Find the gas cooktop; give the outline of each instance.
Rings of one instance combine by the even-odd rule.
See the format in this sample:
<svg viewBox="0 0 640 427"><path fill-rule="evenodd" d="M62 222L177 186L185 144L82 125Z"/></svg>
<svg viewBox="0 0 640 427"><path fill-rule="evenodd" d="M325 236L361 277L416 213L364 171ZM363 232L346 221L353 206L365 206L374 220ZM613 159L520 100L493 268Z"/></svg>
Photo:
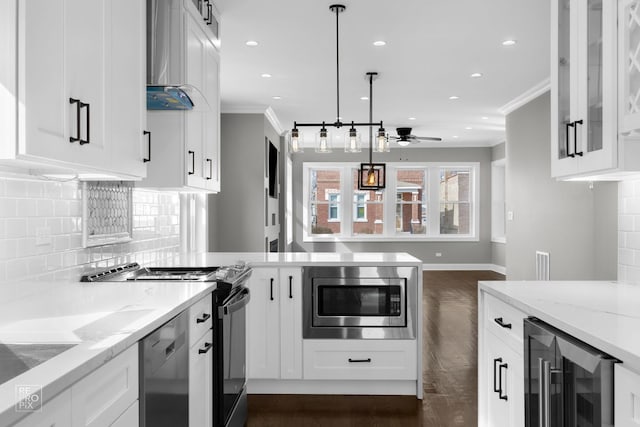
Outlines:
<svg viewBox="0 0 640 427"><path fill-rule="evenodd" d="M81 281L86 282L109 281L134 281L143 280L166 281L232 281L237 277L246 272L250 268L244 263L241 262L233 266L211 267L142 267L137 263L124 264L95 273L82 276Z"/></svg>

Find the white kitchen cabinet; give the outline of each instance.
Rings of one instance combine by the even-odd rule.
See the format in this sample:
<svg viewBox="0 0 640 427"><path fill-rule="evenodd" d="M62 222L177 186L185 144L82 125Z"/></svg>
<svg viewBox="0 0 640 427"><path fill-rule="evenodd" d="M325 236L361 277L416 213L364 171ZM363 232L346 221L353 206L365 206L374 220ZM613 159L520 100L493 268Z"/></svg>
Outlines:
<svg viewBox="0 0 640 427"><path fill-rule="evenodd" d="M479 294L478 355L478 425L482 427L513 427L524 426L524 369L523 320L527 317L525 313L485 292Z"/></svg>
<svg viewBox="0 0 640 427"><path fill-rule="evenodd" d="M248 286L251 293L251 301L247 310L248 379L302 379L302 301L301 272L300 268L254 268Z"/></svg>
<svg viewBox="0 0 640 427"><path fill-rule="evenodd" d="M137 399L114 423L109 426L112 427L139 427L139 420L140 416L139 411L139 402Z"/></svg>
<svg viewBox="0 0 640 427"><path fill-rule="evenodd" d="M211 330L212 326L213 313L212 302L212 298L211 294L208 294L190 306L188 310L189 324L189 345L191 347L201 339L204 334Z"/></svg>
<svg viewBox="0 0 640 427"><path fill-rule="evenodd" d="M144 187L161 188L185 191L195 191L218 192L220 188L219 157L219 78L220 60L218 51L205 29L206 24L187 11L187 7L194 7L190 0L185 0L179 7L171 10L172 29L178 34L176 43L171 46L176 49L169 70L169 78L172 83L186 84L199 91L206 103L194 100L194 110L182 111L147 111L148 126L153 138L153 153L148 164L148 177L139 184Z"/></svg>
<svg viewBox="0 0 640 427"><path fill-rule="evenodd" d="M138 346L134 345L110 361L76 383L71 387L72 399L72 427L89 427L108 426L115 422L138 398L138 363Z"/></svg>
<svg viewBox="0 0 640 427"><path fill-rule="evenodd" d="M7 57L16 56L18 71L16 81L7 82L8 87L14 86L8 97L14 97L14 105L17 110L17 135L4 141L0 150L1 158L13 165L45 170L60 169L77 173L98 173L120 178L135 179L144 175L145 169L142 156L144 121L143 99L144 95L145 22L146 8L144 0L129 1L83 0L19 0L17 14L17 48L7 53Z"/></svg>
<svg viewBox="0 0 640 427"><path fill-rule="evenodd" d="M189 363L189 427L211 426L212 422L212 406L213 398L212 394L213 374L212 370L213 368L213 332L209 329L194 346L190 348Z"/></svg>
<svg viewBox="0 0 640 427"><path fill-rule="evenodd" d="M44 402L41 412L34 412L30 414L17 423L12 427L54 427L71 426L71 390L67 389L48 402Z"/></svg>
<svg viewBox="0 0 640 427"><path fill-rule="evenodd" d="M640 158L640 33L640 0L618 0L618 7L618 116L619 142L625 150L620 153L620 157L624 157L625 161L630 162ZM634 171L640 168L637 164L633 164Z"/></svg>
<svg viewBox="0 0 640 427"><path fill-rule="evenodd" d="M626 368L623 363L614 365L614 391L615 401L614 418L616 427L640 427L640 375L637 373Z"/></svg>

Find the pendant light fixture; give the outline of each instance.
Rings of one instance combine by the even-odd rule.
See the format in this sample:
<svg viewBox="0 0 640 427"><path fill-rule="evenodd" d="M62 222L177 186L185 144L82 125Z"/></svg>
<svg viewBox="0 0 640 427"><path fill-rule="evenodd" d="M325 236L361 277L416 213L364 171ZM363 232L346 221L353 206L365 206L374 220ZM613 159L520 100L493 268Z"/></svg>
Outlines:
<svg viewBox="0 0 640 427"><path fill-rule="evenodd" d="M341 4L334 4L329 7L331 12L335 13L336 19L336 117L335 121L331 122L322 121L321 123L299 123L294 120L294 126L289 135L289 148L291 152L303 152L303 147L302 140L303 134L299 131L298 127L317 127L321 129L316 134L316 142L315 151L319 153L328 153L332 152L332 145L331 132L326 128L334 128L339 129L350 122L343 122L340 113L340 84L339 80L340 76L339 57L339 14L345 11L346 7ZM370 118L370 123L357 123L351 120L349 129L345 134L345 139L344 146L345 152L361 152L360 135L356 128L363 126L369 126L370 130L372 126L379 126L379 133L384 134L383 122L372 123Z"/></svg>
<svg viewBox="0 0 640 427"><path fill-rule="evenodd" d="M384 189L386 185L386 164L382 163L373 163L372 158L374 148L373 127L369 125L369 163L361 163L358 175L358 190L375 190ZM370 72L366 73L369 79L369 122L372 123L373 109L373 81L377 76L378 72ZM381 123L376 136L376 147L380 149L379 151L384 151L385 143L388 151L388 138Z"/></svg>

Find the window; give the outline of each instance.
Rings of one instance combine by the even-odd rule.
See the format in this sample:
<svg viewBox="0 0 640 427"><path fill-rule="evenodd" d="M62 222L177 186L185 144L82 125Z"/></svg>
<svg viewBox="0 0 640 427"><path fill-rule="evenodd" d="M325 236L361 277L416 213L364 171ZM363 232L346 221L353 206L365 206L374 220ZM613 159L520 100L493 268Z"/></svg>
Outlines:
<svg viewBox="0 0 640 427"><path fill-rule="evenodd" d="M359 165L354 163L315 163L305 162L303 166L304 179L304 239L308 241L339 240L445 240L478 241L478 201L477 186L479 163L460 163L456 164L428 163L410 164L404 163L387 163L387 188L383 190L359 190L357 183Z"/></svg>

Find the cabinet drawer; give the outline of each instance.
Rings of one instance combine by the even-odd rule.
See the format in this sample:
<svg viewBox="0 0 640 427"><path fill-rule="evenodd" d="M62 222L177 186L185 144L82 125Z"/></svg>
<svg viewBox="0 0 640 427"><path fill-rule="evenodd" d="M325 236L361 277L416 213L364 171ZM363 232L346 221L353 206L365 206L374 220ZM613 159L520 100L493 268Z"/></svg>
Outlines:
<svg viewBox="0 0 640 427"><path fill-rule="evenodd" d="M484 295L484 317L486 330L490 330L506 343L521 354L523 353L523 319L528 316L519 310L485 292Z"/></svg>
<svg viewBox="0 0 640 427"><path fill-rule="evenodd" d="M189 346L191 347L201 339L203 335L211 329L212 325L212 318L213 314L212 309L212 299L210 294L209 294L192 305L189 309Z"/></svg>
<svg viewBox="0 0 640 427"><path fill-rule="evenodd" d="M138 346L134 345L72 386L72 426L103 426L110 425L138 399Z"/></svg>
<svg viewBox="0 0 640 427"><path fill-rule="evenodd" d="M615 364L615 371L614 390L615 402L614 417L616 427L640 427L640 375L624 367L624 364Z"/></svg>
<svg viewBox="0 0 640 427"><path fill-rule="evenodd" d="M388 341L366 340L305 340L303 344L304 362L304 379L378 380L380 379L411 380L416 380L416 342L399 340Z"/></svg>

